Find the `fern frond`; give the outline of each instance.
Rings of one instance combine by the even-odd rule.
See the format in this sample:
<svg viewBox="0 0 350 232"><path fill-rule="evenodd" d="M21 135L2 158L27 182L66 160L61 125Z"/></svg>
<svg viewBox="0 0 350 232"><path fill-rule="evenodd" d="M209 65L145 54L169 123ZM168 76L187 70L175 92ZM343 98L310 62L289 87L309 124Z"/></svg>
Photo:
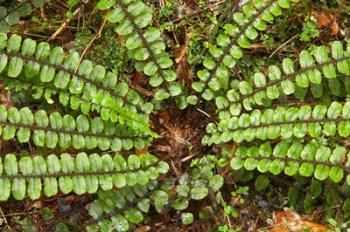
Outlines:
<svg viewBox="0 0 350 232"><path fill-rule="evenodd" d="M128 231L131 229L129 224L134 224L141 223L144 219L143 213L148 213L152 203L156 207L157 211L161 211L168 204L168 199L167 188L156 181L150 181L148 185L136 185L132 187L127 187L119 191L99 191L98 195L98 199L94 201L91 205L89 212L94 219L99 221L98 224L88 226L93 230L90 231L96 231L96 228L104 228L107 230Z"/></svg>
<svg viewBox="0 0 350 232"><path fill-rule="evenodd" d="M128 54L132 59L136 61L135 66L137 71L144 73L149 77L149 84L152 86L157 88L154 95L155 99L159 101L169 98L171 96L179 96L182 92L182 86L178 83L174 83L177 75L173 69L173 62L169 54L165 51L166 47L165 43L161 35L161 31L158 29L150 26L152 19L152 10L140 0L134 1L125 1L117 0L117 5L113 7L113 9L107 13L107 18L109 22L117 24L115 30L117 33L125 38L125 45L128 50Z"/></svg>
<svg viewBox="0 0 350 232"><path fill-rule="evenodd" d="M350 42L345 50L341 41L332 41L329 47L323 45L313 47L308 50L303 50L299 55L299 67L296 68L291 58L284 58L281 65L272 65L268 67L268 73L267 77L263 72L256 72L249 83L247 80L239 82L237 90L232 89L227 92L227 99L223 98L218 98L219 104L216 104L221 111L230 106L230 114L238 115L242 106L247 110L252 110L254 105L263 105L270 101L278 99L282 95L290 95L295 93L297 88L301 88L305 92L312 84L311 89L321 85L322 81L331 80L341 75L350 76Z"/></svg>
<svg viewBox="0 0 350 232"><path fill-rule="evenodd" d="M243 13L239 12L234 13L233 18L235 22L231 24L231 23L225 24L223 28L223 32L218 35L217 40L217 44L208 44L209 52L204 59L203 64L205 68L197 72L197 75L200 80L192 84L192 88L197 92L202 93L202 97L207 100L213 99L215 92L227 89L229 86L230 70L235 66L237 61L243 56L243 50L240 48L249 48L251 41L256 39L259 35L258 31L264 31L267 27L267 23L272 23L275 17L282 15L282 8L290 8L292 4L299 2L298 0L273 0L268 2L261 0L256 0L248 2L242 6Z"/></svg>
<svg viewBox="0 0 350 232"><path fill-rule="evenodd" d="M293 137L302 138L308 135L315 138L322 136L334 136L337 134L344 138L350 136L350 101L343 104L333 101L329 107L319 104L313 107L307 105L299 107L293 107L287 108L280 106L274 109L269 109L262 111L257 109L248 114L244 113L237 117L235 116L227 120L222 120L217 126L212 123L207 125L207 132L211 134L210 136L206 135L203 139L203 143L208 144L218 144L228 142L232 140L237 143L245 141L252 141L255 139L263 140L280 138L285 139Z"/></svg>
<svg viewBox="0 0 350 232"><path fill-rule="evenodd" d="M42 83L38 83L23 79L15 79L3 76L1 79L6 86L7 90L18 92L25 92L27 93L36 100L44 100L49 104L53 104L57 100L52 97L57 96L59 103L63 106L71 108L73 110L80 110L84 115L88 116L93 111L99 112L103 121L108 122L125 124L125 119L122 115L118 115L116 111L105 103L103 103L104 99L104 92L100 90L97 91L95 96L84 94L80 96L73 94L68 91L59 89L52 85L46 85ZM152 112L153 106L151 103L147 103L133 90L128 92L126 97L131 102L143 102L142 108L144 112L148 114ZM137 131L150 135L157 138L157 134L150 130L150 128L141 125L136 122L132 122L133 125L137 124L138 125L130 127ZM137 113L136 108L128 104L123 105L124 111L136 114ZM110 103L113 104L122 105L122 100ZM141 116L146 118L146 115ZM138 129L142 127L142 130Z"/></svg>
<svg viewBox="0 0 350 232"><path fill-rule="evenodd" d="M130 126L155 136L148 126L148 118L128 110L124 106L124 97L128 95L129 90L128 85L124 82L118 82L118 78L115 74L108 72L100 65L93 66L92 62L88 60L84 60L79 65L79 56L77 52L72 52L65 57L63 49L59 47L51 48L48 43L43 42L36 45L36 42L30 39L25 39L22 44L22 38L17 35L13 35L7 40L6 34L0 34L0 74L13 78L21 79L22 78L49 85L53 85L57 89L68 89L71 95L76 95L78 99L83 98L101 106L101 114L104 114L103 120L109 120L112 116L114 121L118 121L123 124L126 123ZM140 99L140 95L125 99L130 100L130 106L134 103L138 105L143 102L135 99ZM67 101L67 96L63 92L59 97ZM112 109L112 113L104 107ZM133 91L134 95L138 93ZM77 73L74 69L78 69ZM89 110L88 105L86 110Z"/></svg>
<svg viewBox="0 0 350 232"><path fill-rule="evenodd" d="M111 190L114 186L118 188L122 188L126 186L145 185L151 180L156 179L160 173L166 173L168 169L168 165L164 162L159 160L153 155L147 154L140 156L130 155L126 161L120 154L112 156L108 154L100 155L96 153L89 155L83 152L73 157L65 152L59 156L51 155L45 157L37 155L33 157L25 156L21 156L19 161L14 154L8 154L3 158L0 159L0 201L6 201L11 195L17 200L21 200L27 195L33 200L38 199L43 191L46 196L52 196L57 194L60 189L65 195L73 191L77 194L94 193L100 188L104 190Z"/></svg>
<svg viewBox="0 0 350 232"><path fill-rule="evenodd" d="M196 167L193 168L193 173L198 173L194 176L189 173L185 173L181 175L180 180L175 189L176 191L176 195L171 203L171 207L177 210L185 210L190 204L190 200L202 200L208 196L210 197L214 195L219 192L222 187L224 183L224 178L220 175L216 174L215 166L216 168L217 157L210 155L206 155L196 161Z"/></svg>
<svg viewBox="0 0 350 232"><path fill-rule="evenodd" d="M231 167L235 170L243 168L250 170L258 169L257 170L262 173L269 172L275 175L277 175L283 172L289 176L293 176L299 174L306 177L315 176L315 178L322 181L328 178L334 182L337 183L346 178L347 184L350 184L350 164L349 155L347 149L344 147L336 145L333 149L328 146L320 144L316 141L312 141L306 144L303 144L298 141L288 140L284 140L273 146L268 142L258 146L252 146L248 147L240 146L235 153L233 158L231 161Z"/></svg>
<svg viewBox="0 0 350 232"><path fill-rule="evenodd" d="M93 149L98 148L103 151L110 149L114 151L118 151L122 149L129 150L133 147L142 148L150 142L146 136L129 129L121 124L117 125L108 121L104 122L100 117L96 117L90 120L84 115L78 115L76 118L68 114L61 116L59 112L54 112L49 115L44 110L40 110L33 113L28 107L18 109L14 107L7 109L2 105L0 105L0 136L5 140L13 139L15 136L20 143L27 143L31 137L35 145L40 147L53 148L57 147L64 148L72 147L76 149Z"/></svg>

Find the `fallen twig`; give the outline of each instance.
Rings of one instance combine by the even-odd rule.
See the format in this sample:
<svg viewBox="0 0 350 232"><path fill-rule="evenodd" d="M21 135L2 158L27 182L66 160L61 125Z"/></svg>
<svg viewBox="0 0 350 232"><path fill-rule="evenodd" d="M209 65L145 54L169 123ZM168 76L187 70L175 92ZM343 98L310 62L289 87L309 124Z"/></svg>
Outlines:
<svg viewBox="0 0 350 232"><path fill-rule="evenodd" d="M63 30L71 20L74 17L70 18L69 18L64 21L61 25L50 37L47 41L51 41L55 39ZM77 15L80 11L81 8L80 7L78 8L74 11L73 16Z"/></svg>

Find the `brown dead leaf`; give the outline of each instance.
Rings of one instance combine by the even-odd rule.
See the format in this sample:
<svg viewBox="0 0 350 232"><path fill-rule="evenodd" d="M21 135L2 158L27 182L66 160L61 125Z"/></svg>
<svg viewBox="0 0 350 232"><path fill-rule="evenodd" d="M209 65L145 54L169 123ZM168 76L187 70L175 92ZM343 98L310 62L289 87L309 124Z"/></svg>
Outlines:
<svg viewBox="0 0 350 232"><path fill-rule="evenodd" d="M151 227L150 229L150 226L141 226L137 228L136 227L135 232L146 232L150 231Z"/></svg>
<svg viewBox="0 0 350 232"><path fill-rule="evenodd" d="M187 86L191 86L191 80L189 74L189 70L188 63L186 55L184 55L181 61L177 66L176 72L177 76L177 77L181 82Z"/></svg>
<svg viewBox="0 0 350 232"><path fill-rule="evenodd" d="M307 228L311 229L312 232L323 232L330 231L330 228L326 226L311 222L307 221L304 221L304 223L307 227Z"/></svg>
<svg viewBox="0 0 350 232"><path fill-rule="evenodd" d="M7 107L8 108L14 107L13 106L13 102L8 98L4 97L0 97L0 104L1 104Z"/></svg>
<svg viewBox="0 0 350 232"><path fill-rule="evenodd" d="M274 224L272 228L268 230L270 231L268 232L301 232L308 228L309 231L316 232L325 232L330 230L330 228L326 226L308 221L303 219L301 216L296 213L292 211L275 211L273 217Z"/></svg>
<svg viewBox="0 0 350 232"><path fill-rule="evenodd" d="M164 111L159 114L160 122L162 124L167 124L165 125L169 124L170 116L168 111Z"/></svg>
<svg viewBox="0 0 350 232"><path fill-rule="evenodd" d="M315 14L317 14L317 23L318 27L322 28L323 27L327 27L333 20L333 15L332 15L327 11L323 11Z"/></svg>
<svg viewBox="0 0 350 232"><path fill-rule="evenodd" d="M146 145L144 148L140 149L136 149L135 152L137 156L140 156L146 153L147 153L148 149L148 148Z"/></svg>
<svg viewBox="0 0 350 232"><path fill-rule="evenodd" d="M327 10L324 9L320 12L316 12L315 15L316 13L317 24L319 28L328 28L332 31L331 35L337 35L340 29L337 20L336 16Z"/></svg>
<svg viewBox="0 0 350 232"><path fill-rule="evenodd" d="M176 56L175 61L176 63L180 63L184 56L185 56L187 47L187 43L182 45L181 45L179 50Z"/></svg>
<svg viewBox="0 0 350 232"><path fill-rule="evenodd" d="M332 24L331 28L332 32L332 35L334 35L338 34L339 30L340 30L339 25L337 22L338 21L334 21Z"/></svg>
<svg viewBox="0 0 350 232"><path fill-rule="evenodd" d="M182 83L186 85L187 86L191 86L191 84L192 84L190 79L188 62L186 54L186 50L188 46L187 30L184 28L180 30L180 34L177 36L175 36L177 45L180 45L179 49L176 54L175 57L175 61L177 65L176 70L177 77L180 81Z"/></svg>
<svg viewBox="0 0 350 232"><path fill-rule="evenodd" d="M136 85L140 85L142 80L142 76L143 77L141 73L137 72L135 72L133 80L133 84Z"/></svg>

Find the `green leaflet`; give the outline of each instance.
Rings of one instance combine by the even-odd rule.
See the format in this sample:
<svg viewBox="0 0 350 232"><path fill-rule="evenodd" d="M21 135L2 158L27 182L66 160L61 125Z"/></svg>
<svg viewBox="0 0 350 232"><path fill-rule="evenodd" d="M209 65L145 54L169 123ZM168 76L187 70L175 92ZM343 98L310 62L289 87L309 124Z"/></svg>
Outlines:
<svg viewBox="0 0 350 232"><path fill-rule="evenodd" d="M314 140L306 144L302 144L297 140L283 140L272 147L271 143L266 143L257 147L253 146L248 148L243 146L239 146L230 164L233 170L237 170L244 167L248 170L258 169L260 172L264 172L268 171L276 176L282 172L292 177L298 173L302 176L309 177L314 175L316 179L323 181L328 178L334 182L337 183L341 181L346 177L350 175L350 167L347 162L350 158L345 148L340 146L333 149L327 146L321 144ZM339 163L340 161L346 163L346 164Z"/></svg>
<svg viewBox="0 0 350 232"><path fill-rule="evenodd" d="M70 154L64 153L59 156L51 154L45 158L38 155L33 157L25 156L18 158L13 154L8 154L1 159L1 163L3 163L3 168L1 165L0 186L0 199L5 202L11 194L17 200L21 200L27 195L33 200L38 199L43 191L46 196L55 196L60 189L65 195L73 191L77 194L94 193L99 189L105 190L111 190L113 186L120 188L126 187L124 178L124 184L120 184L122 179L133 173L137 173L138 178L147 180L141 183L146 186L154 173L164 173L169 169L159 168L153 168L159 163L156 157L149 154L145 154L137 158L134 154L132 159L137 160L137 166L133 165L120 169L120 161L125 160L121 155L112 156L108 154L100 155L95 153L90 155L82 152L73 157Z"/></svg>
<svg viewBox="0 0 350 232"><path fill-rule="evenodd" d="M237 143L245 141L250 142L257 139L262 140L281 138L286 139L295 137L298 138L303 138L308 135L312 137L316 138L322 135L333 136L338 135L345 138L349 135L350 121L350 102L343 104L336 102L332 102L328 107L324 105L320 104L313 106L306 106L285 108L280 106L274 109L260 110L255 110L248 114L244 113L239 116L234 116L220 121L217 128L210 124L206 125L208 134L202 142L209 145L214 143L217 144L224 143L232 140Z"/></svg>
<svg viewBox="0 0 350 232"><path fill-rule="evenodd" d="M72 147L78 149L85 149L89 150L98 148L103 151L110 149L114 151L118 151L122 149L130 150L134 146L140 149L149 144L149 139L143 135L123 125L101 120L100 116L90 120L84 115L79 115L75 118L68 114L62 116L59 112L54 112L49 115L43 109L33 113L30 109L26 107L19 109L13 107L9 109L2 108L2 118L0 124L4 128L1 135L3 139L8 140L12 139L16 136L19 142L24 143L28 142L31 137L35 145L41 147L53 148L57 147L66 148ZM125 145L120 147L120 143Z"/></svg>

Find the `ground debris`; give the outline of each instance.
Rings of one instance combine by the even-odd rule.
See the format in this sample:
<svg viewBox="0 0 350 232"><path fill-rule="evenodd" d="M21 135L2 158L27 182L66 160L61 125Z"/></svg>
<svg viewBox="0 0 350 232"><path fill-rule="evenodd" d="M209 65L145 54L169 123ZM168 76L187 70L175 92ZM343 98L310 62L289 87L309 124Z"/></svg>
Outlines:
<svg viewBox="0 0 350 232"><path fill-rule="evenodd" d="M304 219L298 214L294 212L289 210L290 211L275 211L273 215L273 223L274 223L268 231L269 232L301 232L307 230L307 231L318 232L325 232L330 230L332 228L330 228L326 226L309 221Z"/></svg>

